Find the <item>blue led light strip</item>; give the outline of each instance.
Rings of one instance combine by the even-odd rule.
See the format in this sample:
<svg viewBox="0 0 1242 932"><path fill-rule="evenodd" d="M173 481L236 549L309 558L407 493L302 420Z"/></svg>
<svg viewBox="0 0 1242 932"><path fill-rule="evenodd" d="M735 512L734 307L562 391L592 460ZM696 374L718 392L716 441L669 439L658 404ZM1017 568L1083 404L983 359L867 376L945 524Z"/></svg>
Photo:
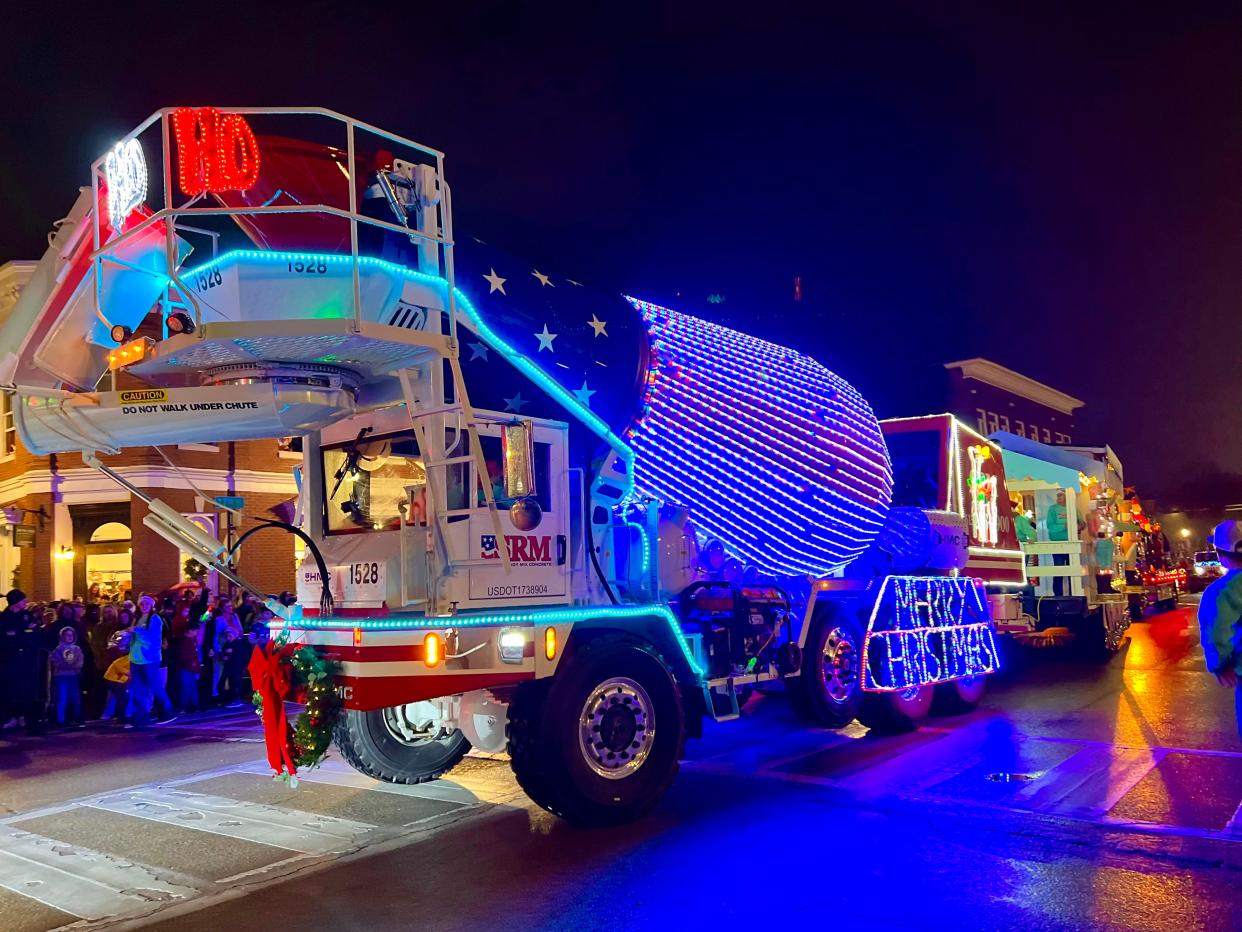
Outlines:
<svg viewBox="0 0 1242 932"><path fill-rule="evenodd" d="M460 288L454 287L454 295L458 307L464 311L474 331L543 390L572 412L594 433L607 443L627 463L627 475L632 476L633 451L623 440L615 435L603 420L524 355L509 345L486 324L473 304ZM184 279L237 260L260 260L272 262L321 262L326 264L352 266L355 259L350 255L319 253L279 252L240 249L228 252L202 265L180 272ZM358 256L358 266L380 269L394 275L444 288L447 284L443 278L378 258Z"/></svg>
<svg viewBox="0 0 1242 932"><path fill-rule="evenodd" d="M675 615L664 605L633 605L629 606L588 606L558 609L534 609L527 611L477 615L466 614L437 618L421 616L370 618L329 617L304 618L288 624L289 629L387 631L439 629L469 627L560 624L596 620L625 620L645 618L661 618L667 623L689 666L696 676L702 677L704 672L695 660Z"/></svg>

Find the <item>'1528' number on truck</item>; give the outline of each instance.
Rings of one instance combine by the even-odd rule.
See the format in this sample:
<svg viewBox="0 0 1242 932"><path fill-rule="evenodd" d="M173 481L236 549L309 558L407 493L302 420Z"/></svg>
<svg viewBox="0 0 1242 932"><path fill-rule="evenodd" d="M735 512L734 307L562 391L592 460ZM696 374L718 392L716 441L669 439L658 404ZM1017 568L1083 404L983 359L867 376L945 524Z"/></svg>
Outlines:
<svg viewBox="0 0 1242 932"><path fill-rule="evenodd" d="M359 563L351 564L349 568L351 585L370 585L378 583L379 572L378 563L372 562L370 563Z"/></svg>

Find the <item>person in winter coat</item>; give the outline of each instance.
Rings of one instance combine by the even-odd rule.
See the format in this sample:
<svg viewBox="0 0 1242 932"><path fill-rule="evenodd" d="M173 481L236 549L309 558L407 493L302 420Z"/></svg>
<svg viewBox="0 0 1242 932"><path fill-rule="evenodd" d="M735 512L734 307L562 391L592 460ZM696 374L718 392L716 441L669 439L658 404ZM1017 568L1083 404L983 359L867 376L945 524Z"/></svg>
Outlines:
<svg viewBox="0 0 1242 932"><path fill-rule="evenodd" d="M170 722L176 717L166 692L161 674L164 624L163 620L155 611L155 600L145 593L138 602L138 615L134 623L129 653L131 664L131 693L136 724L146 725L153 705L159 705L160 723Z"/></svg>
<svg viewBox="0 0 1242 932"><path fill-rule="evenodd" d="M12 589L5 597L6 607L0 614L0 705L5 708L0 714L0 724L18 716L25 719L27 733L42 734L43 709L46 699L43 654L43 632L36 617L27 607L26 594L19 589Z"/></svg>
<svg viewBox="0 0 1242 932"><path fill-rule="evenodd" d="M40 735L42 728L43 695L41 691L42 632L37 618L28 611L28 603L24 592L13 588L5 597L7 605L0 615L0 707L0 726L12 718L23 717L27 733Z"/></svg>
<svg viewBox="0 0 1242 932"><path fill-rule="evenodd" d="M1242 740L1242 522L1230 520L1217 525L1211 536L1211 542L1218 552L1221 564L1228 571L1204 590L1198 613L1201 641L1208 671L1214 675L1220 685L1234 691L1239 736Z"/></svg>
<svg viewBox="0 0 1242 932"><path fill-rule="evenodd" d="M212 672L213 679L212 688L212 697L218 699L223 697L222 680L225 674L226 665L223 657L223 653L226 643L240 637L242 633L242 627L230 600L221 598L215 616L213 636L209 656L213 659Z"/></svg>
<svg viewBox="0 0 1242 932"><path fill-rule="evenodd" d="M251 654L251 643L248 639L237 634L232 629L228 629L224 646L220 653L224 670L224 674L220 686L220 691L224 701L231 705L239 702L242 694L244 674Z"/></svg>
<svg viewBox="0 0 1242 932"><path fill-rule="evenodd" d="M59 643L52 651L50 658L56 721L61 726L77 721L81 713L81 684L84 661L84 651L78 643L75 628L66 625L60 631Z"/></svg>
<svg viewBox="0 0 1242 932"><path fill-rule="evenodd" d="M190 619L173 639L171 652L173 667L176 671L177 701L183 713L197 710L199 703L199 677L202 669L199 640L200 622L196 619Z"/></svg>

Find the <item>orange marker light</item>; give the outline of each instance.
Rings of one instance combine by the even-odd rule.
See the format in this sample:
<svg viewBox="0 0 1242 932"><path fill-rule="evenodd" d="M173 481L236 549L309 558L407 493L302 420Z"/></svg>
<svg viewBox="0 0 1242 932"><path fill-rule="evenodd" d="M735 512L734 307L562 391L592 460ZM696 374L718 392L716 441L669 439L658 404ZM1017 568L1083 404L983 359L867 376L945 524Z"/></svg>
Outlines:
<svg viewBox="0 0 1242 932"><path fill-rule="evenodd" d="M361 645L362 639L362 631L361 627L355 627L353 630L353 645L357 646Z"/></svg>
<svg viewBox="0 0 1242 932"><path fill-rule="evenodd" d="M147 358L155 356L155 343L150 337L142 337L109 352L108 357L109 368L116 370L143 361Z"/></svg>
<svg viewBox="0 0 1242 932"><path fill-rule="evenodd" d="M556 657L557 645L556 629L550 626L545 629L544 636L544 649L545 657L548 661L552 661Z"/></svg>
<svg viewBox="0 0 1242 932"><path fill-rule="evenodd" d="M424 662L427 667L432 668L438 665L443 660L443 646L441 636L433 632L426 635L424 639Z"/></svg>

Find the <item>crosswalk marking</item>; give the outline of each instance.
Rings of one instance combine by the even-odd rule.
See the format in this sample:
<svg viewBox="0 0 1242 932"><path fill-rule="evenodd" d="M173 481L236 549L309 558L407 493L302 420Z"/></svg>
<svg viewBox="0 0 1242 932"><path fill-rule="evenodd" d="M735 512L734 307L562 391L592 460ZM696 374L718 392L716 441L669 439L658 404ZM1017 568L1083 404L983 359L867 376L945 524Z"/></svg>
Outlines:
<svg viewBox="0 0 1242 932"><path fill-rule="evenodd" d="M468 805L476 804L481 800L476 794L448 779L413 785L385 783L359 773L347 765L330 760L316 769L300 771L298 777L299 781L396 795ZM263 763L255 763L237 768L235 772L260 775L267 775L271 773L270 767Z"/></svg>
<svg viewBox="0 0 1242 932"><path fill-rule="evenodd" d="M187 898L197 895L199 891L188 878L174 878L173 872L157 869L5 826L0 826L0 886L81 919L94 920L144 911L157 902Z"/></svg>
<svg viewBox="0 0 1242 932"><path fill-rule="evenodd" d="M1230 820L1225 827L1224 834L1235 836L1242 838L1242 801L1240 801L1237 809Z"/></svg>
<svg viewBox="0 0 1242 932"><path fill-rule="evenodd" d="M346 850L356 845L362 837L376 829L375 825L301 811L245 802L170 788L158 787L109 795L91 800L85 805L116 813L263 844L305 854L324 854Z"/></svg>
<svg viewBox="0 0 1242 932"><path fill-rule="evenodd" d="M1133 748L1106 745L1083 748L1045 773L1040 779L1018 789L1013 798L1014 804L1024 808L1070 815L1101 816L1107 813L1163 759L1166 752L1144 748Z"/></svg>
<svg viewBox="0 0 1242 932"><path fill-rule="evenodd" d="M865 800L888 796L957 802L1012 811L1040 813L1147 832L1242 841L1242 801L1228 824L1211 828L1125 820L1109 814L1170 754L1238 760L1242 764L1242 753L1236 751L1155 746L1140 747L1076 738L1031 735L999 731L994 723L984 720L945 733L937 740L918 743L857 769L845 759L833 760L834 751L841 750L848 756L854 741L876 741L869 737L831 741L798 754L772 753L757 767L714 759L687 762L689 769L721 773L755 773L763 777L843 789ZM992 769L1032 775L1034 780L987 784L984 779Z"/></svg>

